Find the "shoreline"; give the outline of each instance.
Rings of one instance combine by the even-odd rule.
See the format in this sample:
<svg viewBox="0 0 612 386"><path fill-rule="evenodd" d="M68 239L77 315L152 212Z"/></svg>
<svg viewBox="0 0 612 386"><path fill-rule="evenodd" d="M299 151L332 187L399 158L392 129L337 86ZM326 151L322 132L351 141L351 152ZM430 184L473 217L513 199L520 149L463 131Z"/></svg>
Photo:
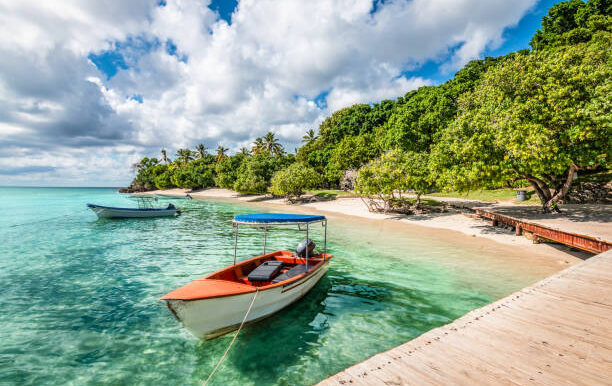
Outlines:
<svg viewBox="0 0 612 386"><path fill-rule="evenodd" d="M445 213L409 216L397 214L371 213L360 198L339 198L334 200L297 204L288 204L283 198L273 198L263 195L245 195L226 189L213 188L194 192L184 189L157 190L144 193L182 197L188 194L194 199L223 201L253 205L273 210L323 214L347 218L353 221L363 221L364 226L371 226L376 223L381 223L388 227L434 239L452 239L452 241L478 248L499 249L499 252L508 251L508 247L531 259L554 261L558 271L582 261L593 255L586 252L573 250L563 245L541 243L536 244L522 236L517 236L510 230L491 226L485 221L468 216L458 210L453 209ZM538 261L547 265L544 261Z"/></svg>

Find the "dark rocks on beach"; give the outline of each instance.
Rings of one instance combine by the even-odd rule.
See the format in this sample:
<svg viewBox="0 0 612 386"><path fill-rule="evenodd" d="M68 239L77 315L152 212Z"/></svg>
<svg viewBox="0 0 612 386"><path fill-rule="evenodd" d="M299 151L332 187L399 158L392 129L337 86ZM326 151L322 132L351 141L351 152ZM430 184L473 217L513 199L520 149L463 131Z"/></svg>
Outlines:
<svg viewBox="0 0 612 386"><path fill-rule="evenodd" d="M121 188L119 189L119 193L136 193L150 191L155 189L149 189L145 186L141 185L135 185L133 184L126 188Z"/></svg>
<svg viewBox="0 0 612 386"><path fill-rule="evenodd" d="M589 203L604 204L612 204L612 182L605 183L591 182L583 182L573 186L567 194L564 200L565 203L572 204L585 204Z"/></svg>

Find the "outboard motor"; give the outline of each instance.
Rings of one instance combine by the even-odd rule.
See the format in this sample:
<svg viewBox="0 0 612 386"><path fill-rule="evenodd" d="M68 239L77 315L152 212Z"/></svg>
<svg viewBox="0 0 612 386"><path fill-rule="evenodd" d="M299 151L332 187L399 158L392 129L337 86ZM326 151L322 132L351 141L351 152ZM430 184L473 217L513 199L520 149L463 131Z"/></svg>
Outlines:
<svg viewBox="0 0 612 386"><path fill-rule="evenodd" d="M313 240L309 239L306 239L301 242L298 245L296 249L296 253L298 257L306 258L306 251L308 247L308 256L311 257L316 246L316 245Z"/></svg>
<svg viewBox="0 0 612 386"><path fill-rule="evenodd" d="M171 203L169 203L167 208L165 209L176 209L176 207Z"/></svg>

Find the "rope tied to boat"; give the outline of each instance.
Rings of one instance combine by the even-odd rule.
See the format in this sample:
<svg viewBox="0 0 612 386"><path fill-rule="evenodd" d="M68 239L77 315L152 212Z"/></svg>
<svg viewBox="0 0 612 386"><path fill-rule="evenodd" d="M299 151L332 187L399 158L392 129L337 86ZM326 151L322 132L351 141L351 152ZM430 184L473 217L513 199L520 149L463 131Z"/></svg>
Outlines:
<svg viewBox="0 0 612 386"><path fill-rule="evenodd" d="M257 287L252 300L238 329L232 340L219 360L217 364L209 376L203 384L203 386L206 386L216 372L227 355L231 348L235 342L249 315L259 292Z"/></svg>

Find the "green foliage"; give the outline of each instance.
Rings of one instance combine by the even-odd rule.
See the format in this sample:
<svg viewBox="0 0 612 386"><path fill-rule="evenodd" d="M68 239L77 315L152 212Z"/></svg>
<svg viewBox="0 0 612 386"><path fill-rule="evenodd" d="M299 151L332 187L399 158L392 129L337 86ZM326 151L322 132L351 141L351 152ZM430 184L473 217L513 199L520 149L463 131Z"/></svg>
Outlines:
<svg viewBox="0 0 612 386"><path fill-rule="evenodd" d="M428 166L428 157L427 153L405 152L396 150L385 153L377 159L371 161L360 169L355 185L355 191L362 196L377 197L386 202L387 209L395 198L398 193L400 198L402 193L411 190L415 192L417 196L416 204L418 207L420 196L430 190L433 186L430 173Z"/></svg>
<svg viewBox="0 0 612 386"><path fill-rule="evenodd" d="M223 188L228 189L233 189L237 178L238 169L244 160L247 156L243 153L239 153L233 156L225 157L220 161L216 164L215 169L216 174L214 178L216 185Z"/></svg>
<svg viewBox="0 0 612 386"><path fill-rule="evenodd" d="M373 134L366 134L359 136L355 136L345 137L331 152L329 159L325 167L325 177L334 184L337 184L345 170L350 169L357 169L367 162L380 154L380 151L374 140Z"/></svg>
<svg viewBox="0 0 612 386"><path fill-rule="evenodd" d="M266 193L273 175L276 171L286 166L287 159L283 157L278 157L270 156L267 151L253 156L246 158L239 167L236 180L234 184L234 190L242 193L255 194L262 194Z"/></svg>
<svg viewBox="0 0 612 386"><path fill-rule="evenodd" d="M160 164L153 167L153 174L155 175L154 180L154 184L157 189L166 189L174 187L171 178L172 175L167 164Z"/></svg>
<svg viewBox="0 0 612 386"><path fill-rule="evenodd" d="M610 55L611 33L598 32L590 42L572 46L567 46L526 54L516 54L499 65L488 70L477 89L462 96L460 100L460 115L448 127L432 152L435 165L445 186L462 191L483 187L501 186L507 181L522 177L530 181L546 205L562 190L564 182L571 181L571 167L586 168L598 165L609 165L611 144L612 69Z"/></svg>
<svg viewBox="0 0 612 386"><path fill-rule="evenodd" d="M172 183L179 188L194 189L204 188L213 186L213 175L214 165L206 162L206 159L199 159L186 164L175 165L175 168L172 173L171 180Z"/></svg>
<svg viewBox="0 0 612 386"><path fill-rule="evenodd" d="M499 60L488 58L484 60L473 60L455 75L454 79L449 81L442 85L430 87L422 87L417 90L408 93L398 100L385 124L377 130L378 140L382 148L386 150L398 148L404 150L420 152L428 150L440 131L446 127L457 114L457 100L461 94L472 90L478 83L486 69L496 64Z"/></svg>
<svg viewBox="0 0 612 386"><path fill-rule="evenodd" d="M196 153L193 151L187 148L178 149L176 154L177 158L177 162L178 161L182 163L187 163L193 160Z"/></svg>
<svg viewBox="0 0 612 386"><path fill-rule="evenodd" d="M133 182L134 185L138 185L143 187L148 190L154 189L155 185L155 178L157 175L155 172L154 168L158 163L157 158L151 158L145 157L140 161L132 166L137 170L137 174Z"/></svg>
<svg viewBox="0 0 612 386"><path fill-rule="evenodd" d="M321 177L314 169L300 162L296 162L285 168L275 173L271 181L271 186L270 190L272 194L284 196L288 198L294 197L299 198L307 189L311 189L319 185Z"/></svg>
<svg viewBox="0 0 612 386"><path fill-rule="evenodd" d="M550 47L569 44L576 44L589 41L596 31L610 31L610 19L612 6L609 0L590 0L586 2L579 0L570 0L556 4L550 8L547 15L542 18L542 29L537 31L530 43L531 47L535 50L539 50Z"/></svg>

